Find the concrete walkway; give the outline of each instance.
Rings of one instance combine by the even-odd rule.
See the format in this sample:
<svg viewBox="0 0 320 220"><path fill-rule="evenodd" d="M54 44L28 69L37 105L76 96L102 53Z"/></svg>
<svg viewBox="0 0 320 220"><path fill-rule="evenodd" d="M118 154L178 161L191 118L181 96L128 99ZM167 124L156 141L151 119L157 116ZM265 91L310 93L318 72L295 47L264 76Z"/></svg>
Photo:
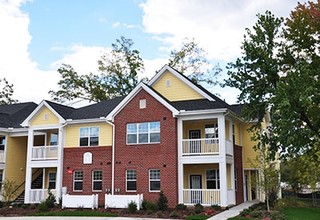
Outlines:
<svg viewBox="0 0 320 220"><path fill-rule="evenodd" d="M229 218L234 217L240 214L240 212L244 209L248 208L254 204L259 203L258 199L253 201L249 201L233 207L214 216L213 216L207 220L227 220Z"/></svg>

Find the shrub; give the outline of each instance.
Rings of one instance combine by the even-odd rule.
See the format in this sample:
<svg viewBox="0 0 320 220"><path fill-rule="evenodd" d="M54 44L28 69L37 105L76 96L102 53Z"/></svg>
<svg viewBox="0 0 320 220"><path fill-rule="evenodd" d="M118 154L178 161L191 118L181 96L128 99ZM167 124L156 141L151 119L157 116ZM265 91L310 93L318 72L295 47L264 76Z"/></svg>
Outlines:
<svg viewBox="0 0 320 220"><path fill-rule="evenodd" d="M263 211L251 211L250 214L251 217L255 218L259 218L259 219L263 217Z"/></svg>
<svg viewBox="0 0 320 220"><path fill-rule="evenodd" d="M216 211L221 211L222 207L221 209L221 206L217 205L211 205L211 208Z"/></svg>
<svg viewBox="0 0 320 220"><path fill-rule="evenodd" d="M168 200L164 193L163 192L162 190L159 194L159 197L157 201L158 210L164 211L168 209Z"/></svg>
<svg viewBox="0 0 320 220"><path fill-rule="evenodd" d="M171 218L179 218L180 217L178 212L174 211L172 211L169 216Z"/></svg>
<svg viewBox="0 0 320 220"><path fill-rule="evenodd" d="M198 203L194 205L195 207L195 213L197 214L201 213L204 209L204 207L200 204Z"/></svg>
<svg viewBox="0 0 320 220"><path fill-rule="evenodd" d="M157 211L156 215L158 219L159 218L163 218L163 214L162 211Z"/></svg>
<svg viewBox="0 0 320 220"><path fill-rule="evenodd" d="M144 200L142 204L143 209L153 213L157 211L157 205L156 203Z"/></svg>
<svg viewBox="0 0 320 220"><path fill-rule="evenodd" d="M41 212L47 212L49 209L47 205L46 201L42 201L38 206L38 211Z"/></svg>
<svg viewBox="0 0 320 220"><path fill-rule="evenodd" d="M285 220L287 219L285 215L282 213L278 211L275 211L271 212L269 216L270 216L271 220Z"/></svg>
<svg viewBox="0 0 320 220"><path fill-rule="evenodd" d="M128 209L129 213L133 214L136 213L137 209L137 204L135 202L131 201L128 205Z"/></svg>
<svg viewBox="0 0 320 220"><path fill-rule="evenodd" d="M250 212L250 210L248 209L244 209L240 212L240 216L244 217L248 215Z"/></svg>
<svg viewBox="0 0 320 220"><path fill-rule="evenodd" d="M178 210L186 210L187 208L187 206L181 203L181 204L176 205L175 209Z"/></svg>
<svg viewBox="0 0 320 220"><path fill-rule="evenodd" d="M48 208L53 208L56 201L56 199L55 194L54 196L50 190L49 188L48 192L49 196L48 197L45 201L47 205Z"/></svg>

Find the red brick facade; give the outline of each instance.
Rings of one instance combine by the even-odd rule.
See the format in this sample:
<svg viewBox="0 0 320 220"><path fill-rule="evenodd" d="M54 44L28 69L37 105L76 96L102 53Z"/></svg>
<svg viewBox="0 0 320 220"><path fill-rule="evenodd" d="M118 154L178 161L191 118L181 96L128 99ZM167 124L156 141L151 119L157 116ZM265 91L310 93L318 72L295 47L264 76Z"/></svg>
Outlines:
<svg viewBox="0 0 320 220"><path fill-rule="evenodd" d="M240 146L234 145L234 167L236 171L237 177L236 175L237 180L236 193L236 204L239 204L244 202L243 182L243 170L242 151L242 147Z"/></svg>
<svg viewBox="0 0 320 220"><path fill-rule="evenodd" d="M101 146L97 147L84 147L68 148L64 148L63 181L62 187L67 187L67 192L71 195L86 195L99 194L99 206L104 206L104 201L106 190L109 189L111 190L111 181L112 173L111 175L112 157L112 147L110 146L104 147ZM95 170L102 170L102 192L92 191L92 172ZM83 171L83 192L73 192L73 171ZM92 164L83 164L83 154L87 152L92 152Z"/></svg>
<svg viewBox="0 0 320 220"><path fill-rule="evenodd" d="M116 138L115 143L115 189L121 191L114 194L132 194L131 192L126 192L126 169L134 169L137 173L137 190L134 194L143 194L145 200L152 201L158 200L159 192L149 192L149 169L160 169L160 179L161 189L168 198L169 207L174 207L178 201L178 184L177 179L178 175L177 168L177 124L176 119L172 116L172 112L149 94L142 89L115 117L115 134ZM156 122L160 122L160 143L150 144L136 144L126 145L126 124L131 123ZM141 99L146 99L146 108L140 109L139 103Z"/></svg>

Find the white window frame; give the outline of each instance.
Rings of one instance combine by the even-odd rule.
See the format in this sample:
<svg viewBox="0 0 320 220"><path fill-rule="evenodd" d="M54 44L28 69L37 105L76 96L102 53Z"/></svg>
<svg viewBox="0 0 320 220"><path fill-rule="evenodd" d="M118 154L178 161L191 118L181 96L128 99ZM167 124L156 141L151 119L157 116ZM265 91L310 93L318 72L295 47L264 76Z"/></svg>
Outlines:
<svg viewBox="0 0 320 220"><path fill-rule="evenodd" d="M79 146L82 147L88 147L99 146L100 132L100 127L96 126L91 126L93 127L80 127L79 130ZM91 136L90 134L91 129L98 129L98 136ZM98 142L97 145L90 145L91 139L92 138L98 138ZM88 136L81 136L81 129L88 129ZM81 145L81 138L88 138L88 140L87 145Z"/></svg>
<svg viewBox="0 0 320 220"><path fill-rule="evenodd" d="M156 144L160 143L161 135L161 126L160 121L154 121L152 122L131 123L128 123L126 127L126 144L129 145L135 145L140 144L138 145L145 144ZM148 141L146 142L139 142L139 134L147 134L148 136ZM139 125L147 123L148 125L148 130L143 132L140 132L139 129ZM128 135L136 135L136 142L134 143L128 143ZM159 123L159 130L155 131L151 131L151 124L153 123ZM159 134L160 138L159 137L159 141L155 142L156 141L151 142L151 135L154 134ZM134 125L136 128L136 132L131 132L131 134L128 130L128 127Z"/></svg>
<svg viewBox="0 0 320 220"><path fill-rule="evenodd" d="M219 169L210 169L206 170L206 186L208 190L208 181L214 181L215 183L216 188L213 189L220 189L220 173ZM209 171L214 171L215 173L215 178L211 179L208 179L208 175L207 172Z"/></svg>
<svg viewBox="0 0 320 220"><path fill-rule="evenodd" d="M136 192L137 190L137 171L134 169L129 169L127 170L126 171L126 192ZM136 189L134 190L128 190L128 185L127 183L130 182L136 182ZM134 171L135 173L135 179L128 179L128 171Z"/></svg>
<svg viewBox="0 0 320 220"><path fill-rule="evenodd" d="M149 172L149 192L160 192L161 190L161 173L160 169L150 169ZM160 189L156 190L152 190L151 187L151 182L155 182L158 181L160 185ZM159 171L159 178L157 179L151 179L151 172L153 171Z"/></svg>
<svg viewBox="0 0 320 220"><path fill-rule="evenodd" d="M103 178L102 174L102 170L93 170L92 173L92 191L97 192L101 192L103 187L102 186L102 178ZM94 189L94 183L97 182L101 182L101 189ZM101 179L95 179L95 175L93 174L96 172L101 172Z"/></svg>
<svg viewBox="0 0 320 220"><path fill-rule="evenodd" d="M4 135L0 135L2 141L0 143L1 148L3 148L3 150L0 150L1 151L5 151L6 145L6 136Z"/></svg>
<svg viewBox="0 0 320 220"><path fill-rule="evenodd" d="M49 190L50 183L54 182L55 186L55 188L50 188L52 189L56 189L57 184L56 186L57 173L55 172L48 172L48 188ZM55 179L54 180L53 182L50 178L50 174L51 175L54 174Z"/></svg>
<svg viewBox="0 0 320 220"><path fill-rule="evenodd" d="M80 170L75 170L73 173L73 191L78 192L82 192L83 190L83 182L84 172ZM77 182L82 182L82 189L80 190L75 190L75 183ZM82 179L80 180L76 180L75 176L76 177L75 173L76 175L76 172L81 172L82 174Z"/></svg>

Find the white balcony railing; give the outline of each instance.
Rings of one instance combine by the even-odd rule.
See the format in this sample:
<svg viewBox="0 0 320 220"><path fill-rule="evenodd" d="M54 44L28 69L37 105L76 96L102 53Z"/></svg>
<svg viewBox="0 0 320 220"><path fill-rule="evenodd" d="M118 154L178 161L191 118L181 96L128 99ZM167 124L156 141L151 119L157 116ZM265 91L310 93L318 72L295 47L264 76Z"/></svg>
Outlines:
<svg viewBox="0 0 320 220"><path fill-rule="evenodd" d="M29 202L32 203L40 203L46 199L49 195L48 193L48 189L31 189L30 192ZM50 190L53 195L56 195L56 190L50 189L52 190Z"/></svg>
<svg viewBox="0 0 320 220"><path fill-rule="evenodd" d="M197 155L202 154L200 155L207 154L219 154L219 139L217 138L204 138L202 139L183 139L182 141L182 145L183 149L182 154L183 156L190 155Z"/></svg>
<svg viewBox="0 0 320 220"><path fill-rule="evenodd" d="M5 163L5 151L4 150L0 150L0 163Z"/></svg>
<svg viewBox="0 0 320 220"><path fill-rule="evenodd" d="M220 190L216 189L183 189L183 203L186 204L195 204L199 203L205 205L212 205L216 204L219 205L220 203Z"/></svg>
<svg viewBox="0 0 320 220"><path fill-rule="evenodd" d="M57 159L58 153L58 146L34 146L32 149L32 160L45 160L50 159L48 160Z"/></svg>

